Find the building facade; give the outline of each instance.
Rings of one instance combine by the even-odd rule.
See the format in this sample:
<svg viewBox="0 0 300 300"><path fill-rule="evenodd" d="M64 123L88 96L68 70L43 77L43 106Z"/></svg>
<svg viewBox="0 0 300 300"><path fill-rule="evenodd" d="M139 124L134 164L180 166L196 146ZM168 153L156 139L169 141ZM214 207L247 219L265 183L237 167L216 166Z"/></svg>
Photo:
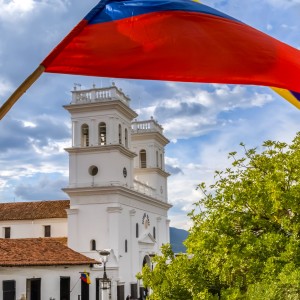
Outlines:
<svg viewBox="0 0 300 300"><path fill-rule="evenodd" d="M42 238L67 237L67 248L87 258L94 262L86 266L92 282L87 295L84 291L79 294L81 300L110 298L116 300L124 300L128 294L134 299L143 298L147 292L136 278L136 274L142 270L143 265L151 263L151 256L158 253L162 244L169 242L169 230L168 209L172 206L168 204L167 189L167 179L169 175L165 170L164 156L165 148L169 141L164 137L162 127L152 118L146 121L136 121L137 115L129 106L130 98L114 85L107 88L93 88L86 90L72 90L72 102L64 107L70 113L72 125L72 146L66 149L69 156L69 185L63 189L70 199L56 210L68 212L66 216L59 215L50 218L33 216L26 220L10 220L0 216L3 238ZM103 278L104 266L111 287L108 293L101 292L101 278ZM47 265L49 275L54 268L62 269L61 265ZM105 257L100 255L104 249L109 255L104 265ZM66 299L57 293L51 299ZM48 294L44 294L41 299L50 299ZM27 299L35 300L39 298L28 298L29 292L27 292Z"/></svg>

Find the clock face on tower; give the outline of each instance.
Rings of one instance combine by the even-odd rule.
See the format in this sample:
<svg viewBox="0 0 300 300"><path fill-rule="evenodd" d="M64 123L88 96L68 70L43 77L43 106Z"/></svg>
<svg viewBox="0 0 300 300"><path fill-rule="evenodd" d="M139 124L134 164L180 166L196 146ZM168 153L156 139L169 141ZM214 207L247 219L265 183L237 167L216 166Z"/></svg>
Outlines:
<svg viewBox="0 0 300 300"><path fill-rule="evenodd" d="M123 175L125 179L127 176L127 170L124 166L123 171Z"/></svg>

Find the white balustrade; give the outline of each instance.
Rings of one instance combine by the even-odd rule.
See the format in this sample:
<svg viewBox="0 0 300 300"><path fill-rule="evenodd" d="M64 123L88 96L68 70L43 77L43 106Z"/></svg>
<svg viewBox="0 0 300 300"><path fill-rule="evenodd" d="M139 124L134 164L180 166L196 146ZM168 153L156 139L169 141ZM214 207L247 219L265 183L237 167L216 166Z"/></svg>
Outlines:
<svg viewBox="0 0 300 300"><path fill-rule="evenodd" d="M77 90L75 87L72 93L72 103L70 104L82 104L94 102L111 101L119 100L129 106L130 98L129 98L121 91L117 88L117 87L113 86L112 87L102 88L97 88L93 87L92 89L84 90Z"/></svg>
<svg viewBox="0 0 300 300"><path fill-rule="evenodd" d="M136 121L132 122L132 133L151 132L158 132L162 134L163 130L162 126L159 125L155 120L151 118L151 120L143 121Z"/></svg>

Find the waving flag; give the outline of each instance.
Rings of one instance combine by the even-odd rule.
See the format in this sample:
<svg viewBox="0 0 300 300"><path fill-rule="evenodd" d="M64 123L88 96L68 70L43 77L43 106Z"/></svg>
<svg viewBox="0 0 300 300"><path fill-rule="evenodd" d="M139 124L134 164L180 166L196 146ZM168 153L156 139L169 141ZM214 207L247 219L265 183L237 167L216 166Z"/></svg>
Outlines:
<svg viewBox="0 0 300 300"><path fill-rule="evenodd" d="M81 272L81 280L86 283L89 284L91 284L91 281L88 273L87 272L83 272L82 274Z"/></svg>
<svg viewBox="0 0 300 300"><path fill-rule="evenodd" d="M282 90L290 90L288 98L293 100L293 104L300 108L300 51L269 36L227 15L195 1L187 0L101 0L87 15L46 58L36 72L38 77L43 71L49 72L119 78L146 79L192 82L259 85L275 87Z"/></svg>

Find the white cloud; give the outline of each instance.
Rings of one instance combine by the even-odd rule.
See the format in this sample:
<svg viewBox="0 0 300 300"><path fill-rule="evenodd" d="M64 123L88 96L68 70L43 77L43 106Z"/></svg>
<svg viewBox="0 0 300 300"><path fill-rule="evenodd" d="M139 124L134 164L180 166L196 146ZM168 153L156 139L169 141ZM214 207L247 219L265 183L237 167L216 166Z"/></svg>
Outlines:
<svg viewBox="0 0 300 300"><path fill-rule="evenodd" d="M31 143L33 148L36 153L37 154L42 157L51 156L54 154L52 153L65 153L65 151L64 149L71 146L70 138L63 141L57 141L49 139L46 145L42 146L39 145L38 141L31 139Z"/></svg>
<svg viewBox="0 0 300 300"><path fill-rule="evenodd" d="M7 22L14 22L18 19L27 18L28 16L32 16L32 12L37 11L49 10L61 13L67 11L67 9L70 5L70 0L40 0L42 1L34 0L0 0L0 19L4 20Z"/></svg>
<svg viewBox="0 0 300 300"><path fill-rule="evenodd" d="M2 18L8 20L13 16L15 17L13 18L21 17L26 14L30 12L35 8L36 4L34 0L10 0L8 1L4 0L0 0L0 18Z"/></svg>
<svg viewBox="0 0 300 300"><path fill-rule="evenodd" d="M38 126L34 123L30 121L22 121L24 127L29 127L34 128Z"/></svg>
<svg viewBox="0 0 300 300"><path fill-rule="evenodd" d="M255 107L262 107L273 100L272 95L262 92L249 91L245 86L232 86L215 84L212 91L208 91L204 89L198 88L187 90L181 90L176 84L173 90L174 94L173 98L162 100L156 103L156 107L154 111L154 117L162 122L165 132L169 139L173 140L182 139L186 139L199 136L225 125L233 120L223 120L218 116L223 112L225 112Z"/></svg>

